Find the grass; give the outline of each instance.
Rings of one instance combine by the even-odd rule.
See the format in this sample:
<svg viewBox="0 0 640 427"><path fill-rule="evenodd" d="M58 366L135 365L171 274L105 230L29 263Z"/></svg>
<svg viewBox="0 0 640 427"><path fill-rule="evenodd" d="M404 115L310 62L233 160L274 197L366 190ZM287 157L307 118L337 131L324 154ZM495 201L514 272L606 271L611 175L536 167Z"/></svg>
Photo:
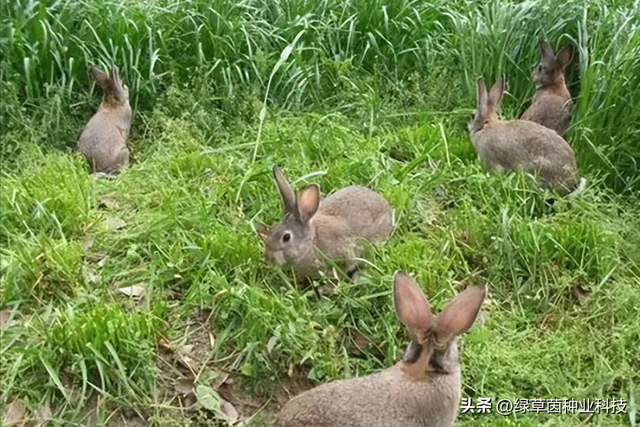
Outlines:
<svg viewBox="0 0 640 427"><path fill-rule="evenodd" d="M0 331L2 404L22 399L30 414L49 406L55 425L119 425L142 418L157 426L216 425L221 415L204 409L181 410L191 397L181 395L178 379L210 388L241 410L244 425L266 425L288 393L325 381L376 372L399 360L407 339L391 308L391 277L398 268L413 274L437 309L468 284L487 284L491 294L484 318L462 339L463 389L465 397L626 399L630 404L626 415L460 415L459 426L634 426L640 379L640 225L637 171L640 85L639 4L612 0L593 2L474 2L321 2L302 0L271 2L101 2L89 1L3 2L2 9L0 236L1 308L11 321ZM510 118L523 111L532 92L527 70L536 60L536 41L543 34L556 46L571 39L580 51L568 75L577 106L568 137L590 189L574 202L550 198L523 176L484 175L477 163L464 124L474 105L473 83L480 73L490 80L503 71L509 78L503 116ZM295 286L286 273L265 265L252 223L278 220L281 206L269 172L278 163L297 186L317 181L325 194L355 182L380 190L395 208L398 227L388 244L369 251L370 266L357 282L341 281L336 294L328 298ZM88 176L81 159L72 152L78 133L100 100L86 79L85 65L118 62L136 110L130 142L134 166L112 181ZM143 286L143 298L128 297L120 289Z"/></svg>

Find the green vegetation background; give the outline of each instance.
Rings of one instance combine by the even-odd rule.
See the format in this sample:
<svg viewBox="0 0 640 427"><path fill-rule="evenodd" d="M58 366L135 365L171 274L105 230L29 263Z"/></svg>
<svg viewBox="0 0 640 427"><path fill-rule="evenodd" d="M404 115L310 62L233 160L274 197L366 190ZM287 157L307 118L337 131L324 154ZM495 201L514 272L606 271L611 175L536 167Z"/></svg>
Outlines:
<svg viewBox="0 0 640 427"><path fill-rule="evenodd" d="M491 294L485 318L462 340L464 396L502 398L623 398L630 402L627 415L564 416L552 415L460 415L460 426L634 426L640 367L640 173L640 7L638 1L449 1L365 0L183 1L15 0L1 2L0 76L2 173L0 186L1 304L11 323L1 331L1 404L20 398L31 413L48 403L57 426L80 422L96 406L99 424L135 410L156 425L215 425L215 415L203 410L180 412L174 384L185 368L165 353L167 345L194 350L192 323L201 322L214 340L207 343L196 383L211 386L228 372L258 407L241 410L247 425L264 425L277 407L275 396L262 412L258 408L296 381L310 384L371 373L396 362L407 341L392 309L390 293L392 272L402 268L416 277L436 309L469 284L487 284ZM384 194L396 209L398 228L388 245L370 252L371 265L357 282L342 281L335 296L325 297L297 288L284 274L264 265L251 223L276 221L281 207L269 173L272 165L279 164L296 186L315 180L326 194L353 183L368 185ZM488 176L479 168L465 128L475 103L474 84L480 74L491 83L502 72L508 77L502 117L515 118L525 109L533 92L528 71L538 58L537 39L545 36L556 49L570 40L577 47L567 80L577 103L567 139L576 151L581 173L589 178L588 192L574 202L545 203L549 197L522 176ZM101 94L87 79L87 64L109 65L115 62L130 90L134 116L130 142L134 165L115 180L95 180L73 152L80 130L98 106ZM125 299L118 288L142 284L147 292L140 304Z"/></svg>

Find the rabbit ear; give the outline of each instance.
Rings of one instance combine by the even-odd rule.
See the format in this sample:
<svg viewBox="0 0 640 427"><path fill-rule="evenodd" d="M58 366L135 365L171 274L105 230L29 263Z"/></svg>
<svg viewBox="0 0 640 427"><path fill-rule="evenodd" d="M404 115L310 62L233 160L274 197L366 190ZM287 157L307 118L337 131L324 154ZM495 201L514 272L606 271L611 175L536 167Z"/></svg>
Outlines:
<svg viewBox="0 0 640 427"><path fill-rule="evenodd" d="M393 297L395 309L399 319L409 330L414 336L418 336L417 332L429 330L433 324L433 318L428 301L421 288L410 276L403 272L399 271L394 274L394 288Z"/></svg>
<svg viewBox="0 0 640 427"><path fill-rule="evenodd" d="M541 55L542 60L549 64L555 61L555 55L553 50L549 44L546 40L540 40L539 43L539 47Z"/></svg>
<svg viewBox="0 0 640 427"><path fill-rule="evenodd" d="M436 320L435 337L439 343L445 343L453 336L457 336L462 334L470 328L474 322L478 314L486 294L486 288L484 287L472 287L468 288L457 296L454 300L449 303L438 316Z"/></svg>
<svg viewBox="0 0 640 427"><path fill-rule="evenodd" d="M556 57L557 61L558 64L560 68L564 68L571 62L573 55L573 47L571 44L567 44L559 51Z"/></svg>
<svg viewBox="0 0 640 427"><path fill-rule="evenodd" d="M320 201L320 192L318 184L311 184L304 187L299 193L297 197L297 203L298 217L304 224L314 216L318 209Z"/></svg>
<svg viewBox="0 0 640 427"><path fill-rule="evenodd" d="M89 71L92 77L101 87L106 88L110 85L110 77L105 73L101 70L93 66L90 66Z"/></svg>
<svg viewBox="0 0 640 427"><path fill-rule="evenodd" d="M119 80L119 70L117 66L115 65L113 65L110 70L109 75L111 79L114 83L117 83Z"/></svg>
<svg viewBox="0 0 640 427"><path fill-rule="evenodd" d="M477 99L476 116L484 118L487 114L488 110L488 98L486 86L482 77L477 79Z"/></svg>
<svg viewBox="0 0 640 427"><path fill-rule="evenodd" d="M295 203L295 196L294 192L291 187L286 180L282 172L278 166L274 166L272 171L275 183L281 195L283 206L285 213L295 213L296 209Z"/></svg>
<svg viewBox="0 0 640 427"><path fill-rule="evenodd" d="M259 238L264 242L266 242L269 236L270 232L270 227L267 226L263 224L258 223L256 224L255 225L255 230Z"/></svg>
<svg viewBox="0 0 640 427"><path fill-rule="evenodd" d="M503 95L504 91L504 76L500 76L491 89L488 96L489 98L489 102L491 106L494 110L497 110L502 100Z"/></svg>

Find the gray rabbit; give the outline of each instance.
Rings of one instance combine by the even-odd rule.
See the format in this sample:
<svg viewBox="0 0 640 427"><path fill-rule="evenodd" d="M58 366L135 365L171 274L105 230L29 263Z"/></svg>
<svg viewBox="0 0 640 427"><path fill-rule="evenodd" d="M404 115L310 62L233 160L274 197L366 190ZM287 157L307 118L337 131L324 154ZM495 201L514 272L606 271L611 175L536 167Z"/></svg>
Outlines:
<svg viewBox="0 0 640 427"><path fill-rule="evenodd" d="M354 273L358 265L357 258L361 256L362 249L360 239L375 243L386 241L393 231L393 210L383 197L370 189L360 186L351 186L344 188L320 201L320 187L316 184L307 185L296 195L279 168L274 166L273 177L281 196L284 209L284 218L270 228L260 224L257 228L258 234L265 243L265 256L272 263L293 268L296 278L305 279L313 278L326 268L326 260L332 261L342 266L347 273Z"/></svg>
<svg viewBox="0 0 640 427"><path fill-rule="evenodd" d="M486 292L485 287L470 287L461 293L436 316L432 314L427 300L419 285L405 273L397 272L394 277L394 306L400 321L407 327L411 340L402 360L390 368L374 375L332 382L314 388L291 399L283 408L276 422L276 427L450 427L457 417L461 394L461 372L458 354L457 338L472 326L483 302Z"/></svg>
<svg viewBox="0 0 640 427"><path fill-rule="evenodd" d="M497 112L504 93L504 80L501 76L488 94L482 77L477 80L477 107L474 119L469 124L471 140L479 158L487 170L502 171L516 171L521 169L525 172L536 175L543 187L552 189L563 195L569 194L572 199L586 188L585 178L578 180L576 176L576 159L573 150L565 140L554 131L537 123L526 120L502 121L498 119Z"/></svg>
<svg viewBox="0 0 640 427"><path fill-rule="evenodd" d="M541 61L532 71L532 76L536 91L531 105L523 114L521 119L536 122L557 132L560 136L564 136L570 122L573 105L570 94L565 83L565 69L572 59L572 46L568 43L555 55L553 50L546 41L540 40L539 45L541 56Z"/></svg>
<svg viewBox="0 0 640 427"><path fill-rule="evenodd" d="M131 123L132 112L129 102L129 94L127 86L121 83L118 67L114 65L108 75L95 67L90 67L90 73L95 81L102 87L104 93L102 101L97 111L84 128L78 140L77 149L86 159L92 172L109 173L116 172L129 165L129 151L127 147L127 141Z"/></svg>

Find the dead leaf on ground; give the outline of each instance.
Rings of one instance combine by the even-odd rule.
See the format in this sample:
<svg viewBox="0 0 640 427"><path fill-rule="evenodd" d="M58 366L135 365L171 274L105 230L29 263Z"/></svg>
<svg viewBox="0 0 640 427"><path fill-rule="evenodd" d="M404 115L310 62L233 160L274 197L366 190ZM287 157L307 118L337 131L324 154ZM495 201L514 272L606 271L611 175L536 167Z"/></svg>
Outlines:
<svg viewBox="0 0 640 427"><path fill-rule="evenodd" d="M190 357L185 354L189 352L193 349L193 345L186 345L178 347L167 339L163 338L160 342L163 347L171 352L175 358L175 360L182 364L186 368L193 374L195 375L199 369L199 365Z"/></svg>
<svg viewBox="0 0 640 427"><path fill-rule="evenodd" d="M174 385L177 392L181 393L184 396L186 396L194 393L194 383L193 379L187 378L180 378L178 379L177 379Z"/></svg>
<svg viewBox="0 0 640 427"><path fill-rule="evenodd" d="M277 342L277 337L273 336L271 336L267 343L266 347L268 356L269 354L270 356Z"/></svg>
<svg viewBox="0 0 640 427"><path fill-rule="evenodd" d="M195 375L195 373L199 370L200 366L201 365L188 356L183 355L178 353L177 356L178 356L178 360L182 365L188 369Z"/></svg>
<svg viewBox="0 0 640 427"><path fill-rule="evenodd" d="M188 345L184 345L179 347L178 350L182 355L186 355L192 352L194 347L194 345L190 344Z"/></svg>
<svg viewBox="0 0 640 427"><path fill-rule="evenodd" d="M53 418L52 412L50 408L48 402L43 405L35 411L35 415L36 427L40 427L49 421Z"/></svg>
<svg viewBox="0 0 640 427"><path fill-rule="evenodd" d="M83 251L86 252L92 247L95 239L94 236L88 236L83 240L82 247Z"/></svg>
<svg viewBox="0 0 640 427"><path fill-rule="evenodd" d="M232 382L233 380L228 373L224 372L210 371L215 374L215 381L213 381L214 388L220 392L219 388L228 383Z"/></svg>
<svg viewBox="0 0 640 427"><path fill-rule="evenodd" d="M368 347L371 343L371 341L367 336L362 333L358 331L356 331L352 333L351 338L352 342L359 350L363 350Z"/></svg>
<svg viewBox="0 0 640 427"><path fill-rule="evenodd" d="M132 286L124 287L119 289L119 292L123 294L131 297L135 299L143 299L146 293L146 287L139 285L134 285Z"/></svg>
<svg viewBox="0 0 640 427"><path fill-rule="evenodd" d="M117 201L112 197L108 196L107 196L100 198L98 202L98 206L101 208L105 208L109 209L117 207L118 205Z"/></svg>
<svg viewBox="0 0 640 427"><path fill-rule="evenodd" d="M98 267L102 268L105 264L108 258L106 255L107 254L96 254L100 256L100 258L97 264L98 266Z"/></svg>
<svg viewBox="0 0 640 427"><path fill-rule="evenodd" d="M7 328L11 325L10 318L12 310L13 309L7 308L0 310L0 330L3 330Z"/></svg>
<svg viewBox="0 0 640 427"><path fill-rule="evenodd" d="M588 301L589 299L588 293L579 285L577 285L572 287L572 293L579 303L579 304L584 306Z"/></svg>
<svg viewBox="0 0 640 427"><path fill-rule="evenodd" d="M82 269L81 273L84 280L87 284L94 284L98 282L98 275L97 275L93 272L92 272L86 265L82 267Z"/></svg>
<svg viewBox="0 0 640 427"><path fill-rule="evenodd" d="M475 324L479 326L483 326L486 324L488 316L487 311L481 309L478 313L475 323Z"/></svg>
<svg viewBox="0 0 640 427"><path fill-rule="evenodd" d="M327 283L317 288L319 294L322 296L328 297L334 295L337 291L337 287L336 285L331 283Z"/></svg>
<svg viewBox="0 0 640 427"><path fill-rule="evenodd" d="M112 230L117 230L126 227L127 223L122 219L118 217L110 217L106 219L105 219L104 223L107 229Z"/></svg>
<svg viewBox="0 0 640 427"><path fill-rule="evenodd" d="M87 405L87 409L84 410L84 414L81 420L81 425L86 426L94 426L97 424L98 416L98 409L97 404L94 405Z"/></svg>
<svg viewBox="0 0 640 427"><path fill-rule="evenodd" d="M24 424L25 415L26 411L26 407L23 402L19 399L15 399L5 406L3 415L4 425L7 427L11 427Z"/></svg>
<svg viewBox="0 0 640 427"><path fill-rule="evenodd" d="M238 421L239 417L239 413L235 406L233 405L229 402L223 399L221 399L222 403L222 411L223 413L226 417L226 419L229 424L233 424Z"/></svg>

